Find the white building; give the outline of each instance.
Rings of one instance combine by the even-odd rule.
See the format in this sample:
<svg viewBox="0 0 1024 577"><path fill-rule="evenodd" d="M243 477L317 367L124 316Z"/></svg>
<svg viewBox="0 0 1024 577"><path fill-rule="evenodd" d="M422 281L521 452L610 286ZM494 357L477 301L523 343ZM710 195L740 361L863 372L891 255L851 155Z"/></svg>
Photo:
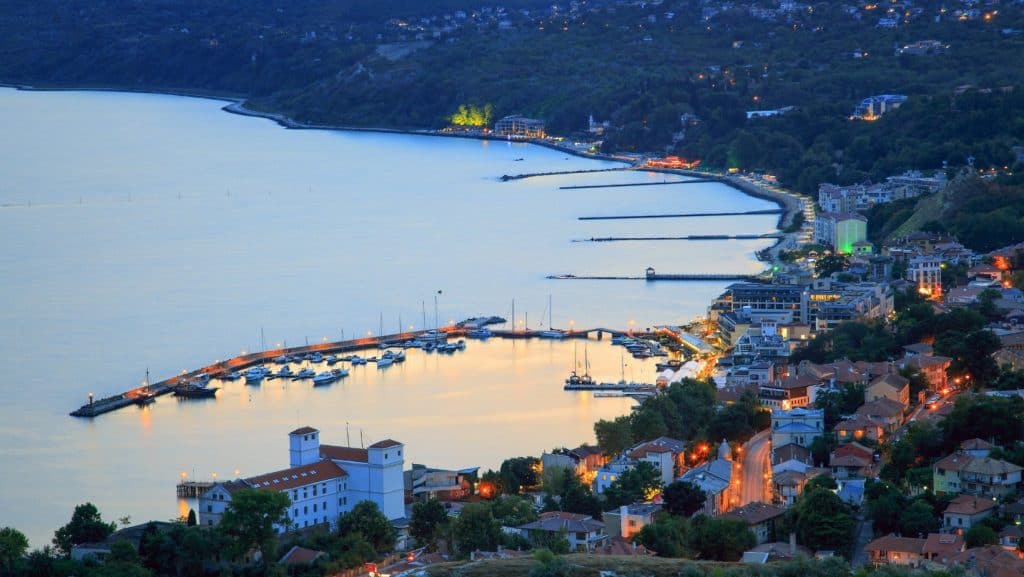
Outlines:
<svg viewBox="0 0 1024 577"><path fill-rule="evenodd" d="M789 410L772 410L771 420L772 424L772 447L782 447L788 444L792 444L809 448L815 439L824 433L824 411L820 409L810 409L800 407Z"/></svg>
<svg viewBox="0 0 1024 577"><path fill-rule="evenodd" d="M289 433L290 466L286 469L253 477L218 483L199 497L199 522L204 525L218 525L235 492L244 489L274 490L286 493L291 501L287 512L288 526L278 526L278 532L321 524L335 526L340 515L351 510L359 501L372 500L390 520L404 518L403 444L390 439L378 442L365 449L319 444L319 430L309 427L303 427Z"/></svg>
<svg viewBox="0 0 1024 577"><path fill-rule="evenodd" d="M942 268L943 262L941 258L937 256L924 255L910 257L907 268L907 279L917 285L919 292L924 295L937 298L942 295Z"/></svg>

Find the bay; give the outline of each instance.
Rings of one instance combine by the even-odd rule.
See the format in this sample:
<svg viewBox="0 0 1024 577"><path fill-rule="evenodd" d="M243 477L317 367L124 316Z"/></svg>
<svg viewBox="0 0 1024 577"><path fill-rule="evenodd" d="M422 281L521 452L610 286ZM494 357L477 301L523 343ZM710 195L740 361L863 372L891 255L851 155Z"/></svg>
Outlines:
<svg viewBox="0 0 1024 577"><path fill-rule="evenodd" d="M514 298L518 321L531 327L626 328L685 322L702 313L726 283L647 283L643 281L557 281L544 279L552 273L640 276L648 265L664 272L753 273L761 268L752 255L769 241L579 243L572 240L606 236L665 236L773 232L772 215L674 220L578 221L588 215L757 210L775 206L718 184L560 190L565 185L659 182L665 174L616 171L500 182L500 175L619 167L532 145L398 134L283 129L270 121L224 113L222 102L173 96L94 92L24 92L0 88L0 303L0 464L0 522L28 533L34 547L45 545L79 502L93 501L109 520L129 514L134 521L172 518L182 512L172 490L181 473L202 479L259 473L287 466L286 432L305 423L320 428L327 443L355 443L391 437L406 442L410 462L446 467L497 467L504 458L593 440L592 423L628 412L630 401L563 392L560 385L574 362L571 342L471 342L465 353L441 357L414 353L403 368L356 370L348 381L323 390L301 383L225 386L215 401L181 403L166 396L144 411L133 407L89 421L66 416L92 393L99 397L125 390L143 379L147 368L153 381L249 350L376 333L423 326L441 324L477 315L509 316ZM651 363L622 366L619 350L596 340L585 346L596 377L654 378Z"/></svg>

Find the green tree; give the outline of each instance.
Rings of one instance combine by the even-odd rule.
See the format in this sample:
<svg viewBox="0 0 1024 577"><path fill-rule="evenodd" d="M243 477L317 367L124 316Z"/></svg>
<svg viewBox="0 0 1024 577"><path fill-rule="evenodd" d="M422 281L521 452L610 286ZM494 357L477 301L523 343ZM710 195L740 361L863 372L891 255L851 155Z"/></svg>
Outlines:
<svg viewBox="0 0 1024 577"><path fill-rule="evenodd" d="M533 457L516 457L504 460L500 468L500 476L503 489L506 494L518 494L522 489L534 487L540 484L540 480L538 473L541 461Z"/></svg>
<svg viewBox="0 0 1024 577"><path fill-rule="evenodd" d="M690 517L704 506L706 499L706 494L700 487L685 481L675 481L664 488L663 492L664 510L673 515L685 517Z"/></svg>
<svg viewBox="0 0 1024 577"><path fill-rule="evenodd" d="M854 522L848 506L833 492L808 483L796 504L791 510L796 519L794 524L799 542L813 550L833 550L849 556Z"/></svg>
<svg viewBox="0 0 1024 577"><path fill-rule="evenodd" d="M342 535L358 533L371 545L378 554L386 554L394 549L397 537L396 531L388 519L380 510L375 502L363 500L356 504L351 511L341 515L338 522L338 532Z"/></svg>
<svg viewBox="0 0 1024 577"><path fill-rule="evenodd" d="M700 559L720 561L737 561L741 558L743 553L756 545L756 538L744 521L736 519L719 519L698 515L692 520L688 538L688 547L696 552Z"/></svg>
<svg viewBox="0 0 1024 577"><path fill-rule="evenodd" d="M967 548L981 547L987 545L996 544L998 541L998 534L995 530L988 526L983 524L978 524L968 529L964 534L964 538Z"/></svg>
<svg viewBox="0 0 1024 577"><path fill-rule="evenodd" d="M441 502L435 499L430 499L426 501L419 501L413 504L409 528L410 534L418 544L434 549L438 534L442 527L447 524L448 516L444 506Z"/></svg>
<svg viewBox="0 0 1024 577"><path fill-rule="evenodd" d="M9 527L5 527L0 530L0 575L15 575L15 566L20 563L25 554L28 549L28 541L25 535L16 529Z"/></svg>
<svg viewBox="0 0 1024 577"><path fill-rule="evenodd" d="M684 518L671 515L663 515L656 518L655 522L644 526L638 534L634 537L634 541L638 542L662 557L686 557L690 555L687 543L687 535L689 528L688 521Z"/></svg>
<svg viewBox="0 0 1024 577"><path fill-rule="evenodd" d="M189 511L186 522L187 527L193 527L197 525L197 516L195 510L190 508Z"/></svg>
<svg viewBox="0 0 1024 577"><path fill-rule="evenodd" d="M934 507L925 499L916 499L902 513L900 519L900 528L903 535L908 537L917 536L926 536L930 533L938 531L940 524L939 520L936 516Z"/></svg>
<svg viewBox="0 0 1024 577"><path fill-rule="evenodd" d="M534 558L539 564L530 570L528 577L571 577L576 574L575 569L564 560L556 556L556 552L542 548L534 553ZM569 541L565 541L566 548Z"/></svg>
<svg viewBox="0 0 1024 577"><path fill-rule="evenodd" d="M1002 347L1000 340L995 334L987 330L979 330L966 334L955 331L947 331L936 337L934 346L936 353L954 359L949 369L950 374L969 380L975 386L985 386L994 382L998 375L998 367L992 355Z"/></svg>
<svg viewBox="0 0 1024 577"><path fill-rule="evenodd" d="M493 516L490 507L483 503L469 503L463 509L453 525L453 534L459 554L463 557L468 557L470 553L477 550L494 551L502 541L502 535L500 526Z"/></svg>
<svg viewBox="0 0 1024 577"><path fill-rule="evenodd" d="M233 494L231 500L222 517L219 527L222 532L233 539L237 554L243 554L251 549L259 551L265 563L267 559L273 552L271 548L277 532L276 526L284 525L289 521L286 512L291 500L285 492L251 489L243 489Z"/></svg>
<svg viewBox="0 0 1024 577"><path fill-rule="evenodd" d="M611 421L601 419L595 423L594 428L598 444L602 450L607 455L617 455L633 444L633 436L631 426L631 420L629 416L621 416Z"/></svg>
<svg viewBox="0 0 1024 577"><path fill-rule="evenodd" d="M833 254L819 259L815 264L815 272L817 277L822 278L827 277L836 272L840 272L846 270L849 266L849 258L843 255L837 254Z"/></svg>
<svg viewBox="0 0 1024 577"><path fill-rule="evenodd" d="M116 528L113 523L104 523L96 507L91 502L76 506L70 523L56 530L53 543L59 552L64 555L69 555L73 546L77 544L104 541Z"/></svg>
<svg viewBox="0 0 1024 577"><path fill-rule="evenodd" d="M516 526L528 523L537 520L537 515L532 500L523 497L513 496L504 496L489 503L492 514L497 522L501 525L506 526Z"/></svg>
<svg viewBox="0 0 1024 577"><path fill-rule="evenodd" d="M614 508L638 502L648 501L662 486L660 471L651 464L645 461L641 461L634 466L626 469L618 477L603 493L607 506Z"/></svg>

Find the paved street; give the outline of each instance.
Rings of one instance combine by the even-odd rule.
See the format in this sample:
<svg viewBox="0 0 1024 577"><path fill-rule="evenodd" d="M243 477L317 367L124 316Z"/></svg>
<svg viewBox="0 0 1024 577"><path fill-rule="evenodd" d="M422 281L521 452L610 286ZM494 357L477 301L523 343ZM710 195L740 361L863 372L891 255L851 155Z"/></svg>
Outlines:
<svg viewBox="0 0 1024 577"><path fill-rule="evenodd" d="M753 502L771 502L771 495L769 487L770 479L770 430L758 433L745 445L741 461L742 467L740 473L741 485L739 505L744 505Z"/></svg>

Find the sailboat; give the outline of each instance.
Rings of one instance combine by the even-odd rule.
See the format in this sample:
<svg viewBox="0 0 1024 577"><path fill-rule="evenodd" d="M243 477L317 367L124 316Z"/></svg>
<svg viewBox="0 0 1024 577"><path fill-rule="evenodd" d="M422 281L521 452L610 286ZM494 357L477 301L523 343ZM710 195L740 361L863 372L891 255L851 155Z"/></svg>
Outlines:
<svg viewBox="0 0 1024 577"><path fill-rule="evenodd" d="M578 366L577 355L577 347L574 343L574 358L573 369L570 374L570 375L565 381L566 385L580 385L589 386L597 384L589 373L589 361L587 351L585 348L585 354L584 375L579 375L576 370Z"/></svg>
<svg viewBox="0 0 1024 577"><path fill-rule="evenodd" d="M624 355L620 350L620 380L616 383L601 383L602 386L634 387L639 387L643 385L641 383L633 382L627 382L624 377L624 369L625 365L624 360Z"/></svg>
<svg viewBox="0 0 1024 577"><path fill-rule="evenodd" d="M549 318L548 329L539 332L538 335L540 338L553 339L560 339L564 338L568 335L563 331L551 328L553 316L551 304L552 304L552 299L549 293L549 301L548 308Z"/></svg>

